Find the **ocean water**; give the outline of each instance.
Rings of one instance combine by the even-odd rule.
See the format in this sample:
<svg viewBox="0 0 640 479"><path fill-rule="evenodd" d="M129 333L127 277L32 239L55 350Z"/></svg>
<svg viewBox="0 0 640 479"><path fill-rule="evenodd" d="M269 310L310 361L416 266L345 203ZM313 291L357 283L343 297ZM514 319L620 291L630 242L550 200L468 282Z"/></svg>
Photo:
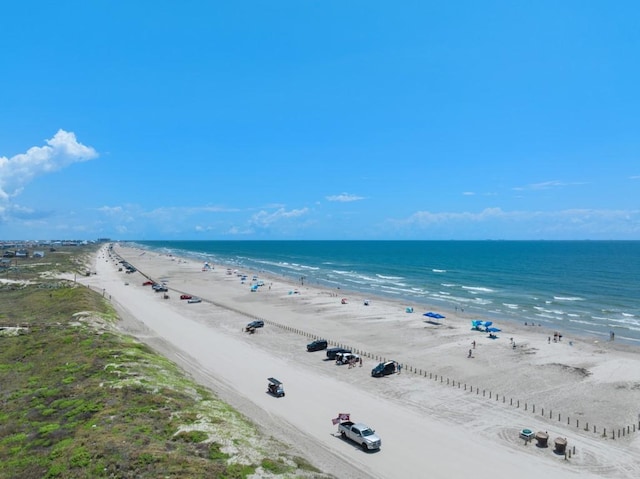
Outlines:
<svg viewBox="0 0 640 479"><path fill-rule="evenodd" d="M339 289L347 296L350 290L366 295L392 298L413 307L416 315L431 310L445 314L449 311L464 311L464 316L473 319L492 320L497 327L506 322L531 323L585 337L609 338L611 330L615 333L616 340L640 345L640 241L136 241L136 246L160 252L185 256L203 261L287 277L297 282Z"/></svg>

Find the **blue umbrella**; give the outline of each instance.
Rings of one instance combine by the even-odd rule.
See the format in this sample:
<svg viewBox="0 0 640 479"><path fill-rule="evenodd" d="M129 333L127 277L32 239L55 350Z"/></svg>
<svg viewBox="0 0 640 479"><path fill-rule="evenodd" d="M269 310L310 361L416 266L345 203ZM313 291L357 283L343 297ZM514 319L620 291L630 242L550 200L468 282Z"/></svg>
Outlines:
<svg viewBox="0 0 640 479"><path fill-rule="evenodd" d="M435 317L435 314L437 313L430 312L426 312L428 313L424 313L423 315L429 317L433 317L431 318Z"/></svg>

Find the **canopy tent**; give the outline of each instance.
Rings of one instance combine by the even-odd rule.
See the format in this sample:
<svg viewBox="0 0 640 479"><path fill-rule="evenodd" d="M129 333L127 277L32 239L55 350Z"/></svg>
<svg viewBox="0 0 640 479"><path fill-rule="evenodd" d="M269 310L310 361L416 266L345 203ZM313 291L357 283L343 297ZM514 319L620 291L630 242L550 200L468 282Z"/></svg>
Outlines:
<svg viewBox="0 0 640 479"><path fill-rule="evenodd" d="M493 322L491 321L473 320L471 322L472 326L472 330L474 330L486 332L498 332L502 331L498 328L494 327L492 327Z"/></svg>
<svg viewBox="0 0 640 479"><path fill-rule="evenodd" d="M445 316L439 313L429 312L425 313L422 315L424 316L436 319L444 319L445 317Z"/></svg>

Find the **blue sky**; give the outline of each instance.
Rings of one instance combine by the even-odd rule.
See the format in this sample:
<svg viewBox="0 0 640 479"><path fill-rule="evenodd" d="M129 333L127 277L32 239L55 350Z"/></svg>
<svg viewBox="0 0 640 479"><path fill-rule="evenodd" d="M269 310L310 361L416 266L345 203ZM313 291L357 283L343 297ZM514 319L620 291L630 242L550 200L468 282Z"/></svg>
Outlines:
<svg viewBox="0 0 640 479"><path fill-rule="evenodd" d="M305 239L640 239L640 4L630 1L457 1L453 2L311 1L42 1L9 2L3 6L0 54L0 239Z"/></svg>

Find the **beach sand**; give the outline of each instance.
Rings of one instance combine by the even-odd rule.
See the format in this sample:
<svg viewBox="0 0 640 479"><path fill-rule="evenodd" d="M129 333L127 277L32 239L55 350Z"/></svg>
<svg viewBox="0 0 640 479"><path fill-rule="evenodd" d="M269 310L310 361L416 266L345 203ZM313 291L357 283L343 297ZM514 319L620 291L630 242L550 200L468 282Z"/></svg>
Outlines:
<svg viewBox="0 0 640 479"><path fill-rule="evenodd" d="M118 271L119 264L108 256L106 245L96 256L95 275L77 280L105 293L122 315L122 329L152 346L263 428L269 434L288 443L320 469L339 478L496 477L579 477L640 478L640 356L636 348L611 341L598 342L565 336L554 342L554 333L536 325L494 324L503 330L492 340L487 333L471 330L471 319L460 311L440 311L447 319L430 322L421 309L405 313L406 304L264 276L261 272L228 270L224 264L205 271L199 262L115 244L114 251L139 270L131 274ZM384 442L380 451L367 453L338 437L331 420L340 413L350 413L352 419L374 427ZM305 345L317 336L329 340L329 346L346 345L363 357L363 366L351 368L325 360L325 351L307 353ZM394 360L403 365L402 373L380 378L371 377L371 370L380 360ZM523 428L549 432L549 448L543 448L518 438ZM266 394L266 378L273 376L284 382L287 397L278 399ZM148 278L167 283L169 299L141 284ZM243 285L238 274L257 275L265 284L252 293L248 280ZM243 332L248 321L259 318L267 323L254 334ZM555 438L566 438L570 457L554 452ZM193 305L179 299L183 292L204 299Z"/></svg>

